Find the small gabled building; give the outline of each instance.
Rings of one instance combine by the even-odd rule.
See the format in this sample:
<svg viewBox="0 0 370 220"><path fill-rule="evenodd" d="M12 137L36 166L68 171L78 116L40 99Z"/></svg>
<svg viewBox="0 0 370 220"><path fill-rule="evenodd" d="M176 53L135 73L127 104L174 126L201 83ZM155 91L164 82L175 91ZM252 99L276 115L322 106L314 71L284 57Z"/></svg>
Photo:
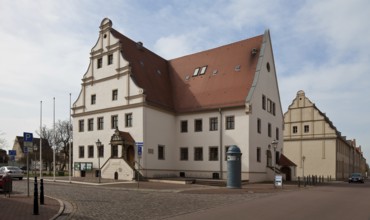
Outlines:
<svg viewBox="0 0 370 220"><path fill-rule="evenodd" d="M328 177L339 180L345 180L352 172L360 172L364 174L363 163L364 159L361 151L356 145L355 140L347 140L337 129L327 115L317 108L317 106L307 98L304 91L300 90L284 115L284 154L297 165L297 177L313 175Z"/></svg>
<svg viewBox="0 0 370 220"><path fill-rule="evenodd" d="M81 91L72 108L73 124L74 157L75 175L79 175L81 169L92 170L100 170L103 178L133 179L136 171L147 177L174 177L217 178L226 179L227 166L226 155L229 146L236 145L242 150L242 180L254 181L272 180L273 169L282 150L283 118L271 41L269 30L259 36L189 55L169 60L163 58L146 48L143 43L133 41L112 27L112 21L106 18L101 23L97 42L91 50L89 67L83 77ZM270 144L277 143L276 148ZM98 139L101 144L97 146Z"/></svg>
<svg viewBox="0 0 370 220"><path fill-rule="evenodd" d="M16 136L12 149L16 151L15 161L17 161L20 163L26 164L26 154L27 156L25 149L26 149L23 136ZM32 162L30 161L40 161L40 138L35 138L34 136L32 143L32 147L27 149L27 152L31 155L29 159L30 163ZM52 150L49 144L48 140L42 138L41 142L42 146L43 157L43 161L44 163L46 159L50 159L50 157L52 154Z"/></svg>

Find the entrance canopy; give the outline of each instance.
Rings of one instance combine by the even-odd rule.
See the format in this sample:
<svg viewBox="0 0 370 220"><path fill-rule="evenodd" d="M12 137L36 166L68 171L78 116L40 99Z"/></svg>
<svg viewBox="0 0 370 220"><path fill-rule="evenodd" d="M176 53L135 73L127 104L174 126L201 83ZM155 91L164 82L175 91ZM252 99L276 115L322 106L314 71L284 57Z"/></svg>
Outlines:
<svg viewBox="0 0 370 220"><path fill-rule="evenodd" d="M131 133L120 131L118 130L118 126L111 138L110 144L113 145L135 145L135 141L130 134Z"/></svg>

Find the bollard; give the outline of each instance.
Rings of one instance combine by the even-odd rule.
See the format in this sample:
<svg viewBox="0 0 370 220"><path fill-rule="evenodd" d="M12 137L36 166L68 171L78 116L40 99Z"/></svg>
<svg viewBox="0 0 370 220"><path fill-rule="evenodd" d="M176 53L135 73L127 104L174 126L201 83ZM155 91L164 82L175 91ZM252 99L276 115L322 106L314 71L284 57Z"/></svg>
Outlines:
<svg viewBox="0 0 370 220"><path fill-rule="evenodd" d="M43 179L40 179L40 205L44 205L44 192Z"/></svg>
<svg viewBox="0 0 370 220"><path fill-rule="evenodd" d="M37 181L37 177L35 177L34 188L34 198L33 211L33 215L39 215L38 199L38 192Z"/></svg>
<svg viewBox="0 0 370 220"><path fill-rule="evenodd" d="M298 177L298 187L300 187L300 177Z"/></svg>
<svg viewBox="0 0 370 220"><path fill-rule="evenodd" d="M304 187L306 187L307 181L306 183L307 179L306 177L303 177Z"/></svg>

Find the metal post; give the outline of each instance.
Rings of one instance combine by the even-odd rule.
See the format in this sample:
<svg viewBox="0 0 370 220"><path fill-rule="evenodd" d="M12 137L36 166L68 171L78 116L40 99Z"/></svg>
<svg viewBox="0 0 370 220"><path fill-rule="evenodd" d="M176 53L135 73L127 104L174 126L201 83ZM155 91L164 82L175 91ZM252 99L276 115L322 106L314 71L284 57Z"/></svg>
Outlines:
<svg viewBox="0 0 370 220"><path fill-rule="evenodd" d="M99 183L101 183L101 175L100 160L100 152L101 146L101 142L98 138L98 142L97 140L96 144L98 152L97 157L98 155L98 166L99 174L98 172L99 179Z"/></svg>
<svg viewBox="0 0 370 220"><path fill-rule="evenodd" d="M27 197L30 197L29 182L29 148L28 146L27 157L27 165L26 167L27 171Z"/></svg>
<svg viewBox="0 0 370 220"><path fill-rule="evenodd" d="M35 176L34 189L34 198L33 211L33 215L37 215L39 214L38 199L38 195L37 180L37 176Z"/></svg>
<svg viewBox="0 0 370 220"><path fill-rule="evenodd" d="M40 205L44 205L44 190L43 179L40 179Z"/></svg>
<svg viewBox="0 0 370 220"><path fill-rule="evenodd" d="M275 171L276 167L276 158L277 160L276 155L276 150L278 143L279 142L275 140L271 143L274 150L274 156L273 154L272 159L275 158L274 163L273 169L274 171L273 184L275 188L276 186L275 182L276 174L276 169Z"/></svg>
<svg viewBox="0 0 370 220"><path fill-rule="evenodd" d="M304 166L305 156L302 156L302 170L303 174L302 172L304 178Z"/></svg>
<svg viewBox="0 0 370 220"><path fill-rule="evenodd" d="M99 179L99 183L101 183L101 174L100 161L100 157L98 154L98 162L99 174L98 172ZM100 151L100 148L99 149Z"/></svg>
<svg viewBox="0 0 370 220"><path fill-rule="evenodd" d="M71 146L72 140L71 142L72 136L71 138L72 134L71 127L72 127L71 122L71 93L68 95L70 95L70 99L69 102L70 100L69 113L69 129L68 127L69 133L69 142L68 140L69 144L68 148L69 150L69 166L68 164L69 172L69 183L71 183L72 167L72 161L70 160L72 160L71 156L72 158Z"/></svg>

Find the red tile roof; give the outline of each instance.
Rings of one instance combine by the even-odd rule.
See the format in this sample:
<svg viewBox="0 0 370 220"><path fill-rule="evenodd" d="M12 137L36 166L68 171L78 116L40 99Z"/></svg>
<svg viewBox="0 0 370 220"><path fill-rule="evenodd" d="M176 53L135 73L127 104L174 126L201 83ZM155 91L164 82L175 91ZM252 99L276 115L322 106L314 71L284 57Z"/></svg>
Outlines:
<svg viewBox="0 0 370 220"><path fill-rule="evenodd" d="M281 166L297 166L295 163L288 159L285 155L281 154L279 159L277 163Z"/></svg>
<svg viewBox="0 0 370 220"><path fill-rule="evenodd" d="M168 109L178 113L237 106L243 106L253 81L256 69L258 58L258 54L252 55L251 51L255 48L258 52L262 44L263 35L216 48L174 59L168 61L135 42L111 28L112 34L120 40L122 45L122 56L130 63L132 78L139 87L144 89L146 100L149 104ZM194 70L199 67L207 66L205 74L193 77Z"/></svg>

